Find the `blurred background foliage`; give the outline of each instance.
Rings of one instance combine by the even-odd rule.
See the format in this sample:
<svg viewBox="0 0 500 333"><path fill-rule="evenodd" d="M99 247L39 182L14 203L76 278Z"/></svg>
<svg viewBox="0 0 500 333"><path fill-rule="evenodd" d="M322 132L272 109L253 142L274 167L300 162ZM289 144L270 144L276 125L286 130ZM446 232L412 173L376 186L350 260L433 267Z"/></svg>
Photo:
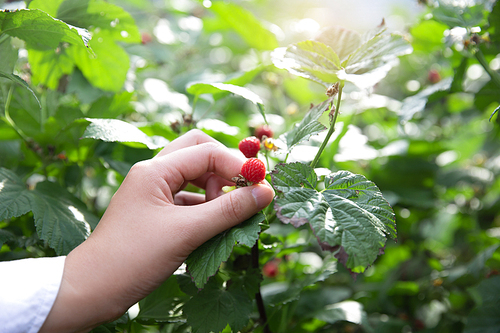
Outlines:
<svg viewBox="0 0 500 333"><path fill-rule="evenodd" d="M129 169L137 161L152 157L159 147L192 128L199 128L235 150L239 141L253 133L253 128L264 121L257 105L247 99L224 92L200 94L193 90L193 83L223 82L246 87L261 97L269 123L278 137L301 119L310 106L326 100L324 87L273 66L269 53L276 48L314 37L325 26L340 24L361 33L377 26L385 16L388 29L403 34L411 43L414 53L400 57L400 64L372 89L362 91L351 85L345 87L343 105L335 133L320 160L318 174L343 169L358 173L375 182L393 207L397 217L398 241L389 241L382 256L354 281L341 265L336 273L304 283L306 275L319 272L329 260L308 230L291 228L270 217L270 227L261 236L262 293L272 332L500 332L500 324L500 182L499 114L492 115L500 102L500 4L489 0L377 2L349 2L348 6L338 1L214 1L177 0L47 1L35 0L24 2L0 1L3 9L36 8L91 33L91 51L63 40L54 48L39 47L36 36L15 38L0 33L0 72L14 74L28 82L39 103L30 90L9 78L0 78L0 165L4 179L8 177L36 192L43 205L53 205L70 200L97 221ZM182 304L189 298L181 277L163 286L166 294L154 295L140 311L95 332L118 330L132 332L191 332L185 318L172 303ZM19 210L0 222L1 260L66 254L72 245L58 246L36 229L44 210ZM287 161L312 161L322 140L320 135L296 147ZM101 123L92 122L95 131L89 130L89 118L121 120L144 133L135 133L129 126L95 137ZM220 273L227 280L249 249L236 246L230 262ZM75 244L86 237L86 230L74 232ZM281 162L285 156L272 155L271 164ZM145 312L146 305L160 306L156 312ZM61 223L56 208L51 224ZM255 329L251 324L242 331Z"/></svg>

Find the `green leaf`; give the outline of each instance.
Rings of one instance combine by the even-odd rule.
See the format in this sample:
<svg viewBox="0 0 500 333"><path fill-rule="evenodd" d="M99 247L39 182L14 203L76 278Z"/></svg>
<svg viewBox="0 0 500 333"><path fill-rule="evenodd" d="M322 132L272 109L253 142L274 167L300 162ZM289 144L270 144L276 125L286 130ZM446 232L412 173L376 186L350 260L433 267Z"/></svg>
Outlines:
<svg viewBox="0 0 500 333"><path fill-rule="evenodd" d="M11 38L8 38L8 36L3 36L3 38L0 38L0 58L3 61L0 61L0 71L6 73L10 73L14 72L14 68L16 63L18 59L18 50L13 47L11 43Z"/></svg>
<svg viewBox="0 0 500 333"><path fill-rule="evenodd" d="M62 2L57 11L57 18L74 26L99 28L101 30L109 30L112 40L132 43L140 43L141 37L134 20L131 15L119 6L100 0L66 0Z"/></svg>
<svg viewBox="0 0 500 333"><path fill-rule="evenodd" d="M93 55L80 48L67 48L67 54L81 71L87 80L94 86L103 90L116 92L120 91L124 84L129 67L129 57L126 51L114 41L113 33L108 30L102 30L94 33L93 38L90 45L95 55Z"/></svg>
<svg viewBox="0 0 500 333"><path fill-rule="evenodd" d="M285 194L299 188L316 189L318 182L316 174L312 172L310 166L306 164L302 163L292 163L286 165L286 167L280 168L279 173L273 171L272 175L272 179L274 188L280 192Z"/></svg>
<svg viewBox="0 0 500 333"><path fill-rule="evenodd" d="M494 244L477 254L475 258L465 265L457 266L451 269L447 277L447 281L451 283L464 276L469 274L478 279L486 267L486 262L492 257L495 252L500 246L500 244Z"/></svg>
<svg viewBox="0 0 500 333"><path fill-rule="evenodd" d="M365 329L365 330L372 331L369 323L367 315L363 308L363 304L353 301L344 301L339 303L333 304L327 306L323 309L315 313L314 317L318 319L326 322L330 324L333 324L340 321L345 321L353 323L358 325L362 325Z"/></svg>
<svg viewBox="0 0 500 333"><path fill-rule="evenodd" d="M437 6L433 11L433 16L435 20L442 22L452 27L472 27L480 25L484 19L485 11L491 11L491 6L494 1L488 0L473 0L461 2L458 2L450 0L437 0Z"/></svg>
<svg viewBox="0 0 500 333"><path fill-rule="evenodd" d="M251 218L234 227L219 234L203 244L190 254L186 261L187 268L197 287L201 289L205 285L209 278L215 274L222 262L227 261L234 247L237 243L246 245L250 247L254 245L259 236L260 228L259 224L265 220L265 216L260 212Z"/></svg>
<svg viewBox="0 0 500 333"><path fill-rule="evenodd" d="M282 194L275 200L275 208L278 218L284 223L289 223L297 227L309 223L322 248L326 250L336 251L335 257L353 273L360 273L373 263L385 245L387 235L395 239L396 233L395 216L390 206L374 183L367 180L364 176L353 174L347 171L339 171L325 177L324 189L318 192L314 181L317 177L314 171L310 166L301 163L279 164L271 174L273 183Z"/></svg>
<svg viewBox="0 0 500 333"><path fill-rule="evenodd" d="M492 40L499 41L500 39L500 2L497 1L494 6L489 16L488 17L490 28L489 30L493 30L490 33Z"/></svg>
<svg viewBox="0 0 500 333"><path fill-rule="evenodd" d="M356 49L362 45L363 41L362 35L355 31L338 26L332 26L324 29L319 36L314 39L330 47L336 54L340 60L340 62L344 62Z"/></svg>
<svg viewBox="0 0 500 333"><path fill-rule="evenodd" d="M483 111L488 108L491 104L495 103L496 104L500 103L500 90L494 81L490 80L475 94L474 99L474 106Z"/></svg>
<svg viewBox="0 0 500 333"><path fill-rule="evenodd" d="M2 247L4 243L14 241L16 240L16 236L12 233L6 230L0 229L0 248Z"/></svg>
<svg viewBox="0 0 500 333"><path fill-rule="evenodd" d="M14 87L13 96L11 103L9 112L12 119L18 128L19 128L27 135L31 137L35 137L41 134L43 130L43 124L44 120L42 114L39 104L32 98L32 94L27 90L18 86Z"/></svg>
<svg viewBox="0 0 500 333"><path fill-rule="evenodd" d="M341 64L345 68L337 74L341 80L349 81L362 89L372 87L386 76L390 69L399 63L397 57L400 56L410 54L413 50L410 44L403 36L395 34L387 34L382 30L360 46L356 51L352 53L346 61Z"/></svg>
<svg viewBox="0 0 500 333"><path fill-rule="evenodd" d="M38 184L33 192L31 199L31 205L34 216L36 228L39 237L47 242L49 246L55 250L58 255L66 255L77 246L83 242L90 234L91 230L97 226L98 218L87 210L84 204L71 194L57 184L46 181Z"/></svg>
<svg viewBox="0 0 500 333"><path fill-rule="evenodd" d="M322 43L315 41L309 40L290 45L286 48L281 48L277 49L272 53L272 57L274 65L279 68L288 70L290 73L318 82L326 87L339 80L337 74L341 67L338 55L328 46Z"/></svg>
<svg viewBox="0 0 500 333"><path fill-rule="evenodd" d="M398 63L397 57L412 52L412 47L402 36L394 34L388 34L379 28L375 32L368 34L365 41L357 34L342 28L331 28L321 35L321 42L311 40L294 44L285 49L281 48L275 50L272 55L273 63L279 68L286 69L292 73L322 84L326 87L340 80L351 82L362 89L372 87L386 76L389 70ZM337 50L342 53L342 62L340 62ZM328 42L332 45L324 45Z"/></svg>
<svg viewBox="0 0 500 333"><path fill-rule="evenodd" d="M271 50L277 47L278 43L275 35L265 28L263 26L255 16L249 11L235 4L218 1L217 2L213 2L210 8L222 20L241 36L250 47L260 50Z"/></svg>
<svg viewBox="0 0 500 333"><path fill-rule="evenodd" d="M133 111L130 102L132 97L132 93L126 92L121 93L112 95L113 96L103 96L93 103L90 108L86 113L88 117L95 118L116 118L121 115Z"/></svg>
<svg viewBox="0 0 500 333"><path fill-rule="evenodd" d="M247 88L231 84L221 83L193 83L187 87L187 92L194 95L209 94L215 94L223 92L229 92L244 98L257 105L263 105L262 99L256 94Z"/></svg>
<svg viewBox="0 0 500 333"><path fill-rule="evenodd" d="M59 7L64 0L49 0L51 1L43 0L32 0L29 4L29 8L32 9L39 9L45 12L53 17L57 17L57 11Z"/></svg>
<svg viewBox="0 0 500 333"><path fill-rule="evenodd" d="M429 53L442 48L443 46L443 37L444 31L449 28L445 25L434 20L428 20L420 23L411 28L410 30L412 37L412 45L416 51L429 52Z"/></svg>
<svg viewBox="0 0 500 333"><path fill-rule="evenodd" d="M26 10L22 9L11 12L0 12L0 32L22 39L27 43L28 48L43 50L56 49L60 43L64 42L75 45L88 47L88 43L91 37L87 30L71 26L63 22L52 17L43 11L36 9Z"/></svg>
<svg viewBox="0 0 500 333"><path fill-rule="evenodd" d="M249 298L254 299L256 294L260 291L260 288L262 280L262 275L261 268L248 268L243 271L237 271L230 275L231 279L231 284L229 289L235 289L242 290L246 292Z"/></svg>
<svg viewBox="0 0 500 333"><path fill-rule="evenodd" d="M85 118L91 123L85 131L82 138L89 138L102 140L108 142L136 142L144 144L150 149L156 149L164 146L166 143L165 139L156 142L150 137L136 127L123 121L115 119L107 119Z"/></svg>
<svg viewBox="0 0 500 333"><path fill-rule="evenodd" d="M253 307L252 301L244 291L235 289L226 290L205 288L184 305L183 311L186 315L194 333L200 333L221 332L228 324L234 333L246 326L252 313Z"/></svg>
<svg viewBox="0 0 500 333"><path fill-rule="evenodd" d="M31 88L28 83L18 76L14 74L5 73L1 71L0 72L0 77L4 77L22 86L32 93L37 102L41 109L41 105L39 100L35 93Z"/></svg>
<svg viewBox="0 0 500 333"><path fill-rule="evenodd" d="M66 90L66 94L74 94L82 104L90 104L94 102L98 99L106 94L103 90L93 86L83 75L80 70L76 70L68 77L69 81Z"/></svg>
<svg viewBox="0 0 500 333"><path fill-rule="evenodd" d="M98 218L89 212L81 201L55 183L47 182L38 183L34 191L28 190L23 182L10 170L0 168L0 220L21 216L32 210L34 216L37 233L41 239L47 241L48 245L54 249L59 256L67 254L87 238L91 229L95 228L98 222Z"/></svg>
<svg viewBox="0 0 500 333"><path fill-rule="evenodd" d="M219 94L222 92L229 92L244 98L257 105L260 112L265 120L264 104L261 98L256 94L250 90L246 88L231 84L223 83L191 83L187 88L187 92L197 96L203 94Z"/></svg>
<svg viewBox="0 0 500 333"><path fill-rule="evenodd" d="M481 282L476 289L481 299L481 303L477 307L472 310L467 318L466 324L464 329L464 333L489 333L498 332L500 329L500 316L498 316L498 310L500 307L500 276L496 276Z"/></svg>
<svg viewBox="0 0 500 333"><path fill-rule="evenodd" d="M301 293L297 306L297 313L301 313L303 317L312 318L315 312L323 309L328 305L337 303L346 300L352 296L353 292L348 286L334 286L322 285L321 288L313 288L305 290Z"/></svg>
<svg viewBox="0 0 500 333"><path fill-rule="evenodd" d="M151 6L151 4L147 2L145 2L141 0L112 0L109 2L116 3L121 3L125 2L128 4L140 9L148 9L149 6Z"/></svg>
<svg viewBox="0 0 500 333"><path fill-rule="evenodd" d="M403 100L403 104L399 112L400 120L404 122L411 120L416 113L424 110L429 100L433 98L432 97L435 93L447 91L451 88L453 78L449 77L444 79L437 83L426 88L415 95L408 97Z"/></svg>
<svg viewBox="0 0 500 333"><path fill-rule="evenodd" d="M468 67L468 58L464 57L458 67L454 69L454 74L452 83L450 87L450 92L462 92L463 90L463 84L465 77L466 71Z"/></svg>
<svg viewBox="0 0 500 333"><path fill-rule="evenodd" d="M243 86L253 81L253 79L265 69L265 67L263 66L259 66L251 70L247 71L240 75L233 75L226 81L223 83L232 84L238 86Z"/></svg>
<svg viewBox="0 0 500 333"><path fill-rule="evenodd" d="M0 221L4 220L8 218L17 217L25 214L31 210L31 194L24 183L16 174L9 170L4 168L0 168Z"/></svg>
<svg viewBox="0 0 500 333"><path fill-rule="evenodd" d="M154 291L145 298L139 302L140 311L137 317L139 319L146 319L144 320L152 319L165 321L174 319L180 315L175 310L177 306L188 297L181 291L177 282L176 276L172 276Z"/></svg>
<svg viewBox="0 0 500 333"><path fill-rule="evenodd" d="M58 81L63 74L71 74L75 63L83 74L92 85L103 90L118 92L123 86L129 66L129 56L117 42L139 43L141 39L139 31L131 15L121 8L101 0L66 0L57 5L53 4L49 6L42 1L34 1L30 4L31 8L38 7L43 9L48 6L51 13L57 6L57 18L74 25L93 28L93 39L88 43L94 52L92 53L73 47L66 48L64 47L55 54L38 55L44 60L39 62L45 73L40 74L34 73L40 77L40 82L46 84L53 89L57 87ZM52 59L55 57L60 59Z"/></svg>
<svg viewBox="0 0 500 333"><path fill-rule="evenodd" d="M288 153L298 144L309 139L312 135L316 135L327 128L317 120L323 115L323 113L331 107L332 99L329 99L317 105L312 107L307 113L299 124L292 128L290 131L283 134L278 139L283 142L286 146L286 152Z"/></svg>
<svg viewBox="0 0 500 333"><path fill-rule="evenodd" d="M331 275L337 272L337 262L335 258L331 257L324 258L323 266L316 272L311 274L307 274L303 277L295 279L289 282L278 282L267 284L261 287L262 296L266 304L274 307L275 306L289 303L296 300L300 299L304 289L321 281L323 281Z"/></svg>
<svg viewBox="0 0 500 333"><path fill-rule="evenodd" d="M63 46L58 50L46 50L28 49L28 58L33 75L32 76L32 83L36 85L40 84L44 85L53 90L57 89L59 85L59 81L62 76L71 74L74 69L74 63L67 53L68 48ZM85 49L84 52L88 53Z"/></svg>

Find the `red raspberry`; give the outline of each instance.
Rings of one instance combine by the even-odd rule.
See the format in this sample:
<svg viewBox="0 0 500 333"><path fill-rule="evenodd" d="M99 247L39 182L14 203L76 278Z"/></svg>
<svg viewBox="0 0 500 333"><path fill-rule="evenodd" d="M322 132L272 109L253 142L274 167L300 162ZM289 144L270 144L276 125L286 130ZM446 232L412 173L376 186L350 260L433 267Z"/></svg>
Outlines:
<svg viewBox="0 0 500 333"><path fill-rule="evenodd" d="M248 137L244 139L239 142L239 149L247 158L256 157L260 149L260 140L258 139L254 136L250 137Z"/></svg>
<svg viewBox="0 0 500 333"><path fill-rule="evenodd" d="M441 79L440 73L436 70L435 69L431 69L428 73L428 79L430 83L435 84L442 80Z"/></svg>
<svg viewBox="0 0 500 333"><path fill-rule="evenodd" d="M258 126L255 130L255 136L261 141L264 135L269 138L272 138L273 136L273 132L271 128L267 125L260 125L262 126Z"/></svg>
<svg viewBox="0 0 500 333"><path fill-rule="evenodd" d="M256 158L249 158L243 165L241 169L241 174L248 182L257 183L262 181L265 177L266 173L266 169L264 163L260 159Z"/></svg>
<svg viewBox="0 0 500 333"><path fill-rule="evenodd" d="M267 277L272 278L276 277L278 275L279 271L278 263L275 261L270 261L263 265L262 271L263 275Z"/></svg>
<svg viewBox="0 0 500 333"><path fill-rule="evenodd" d="M153 41L153 40L152 36L148 33L147 32L143 32L141 35L141 43L144 45L148 44Z"/></svg>

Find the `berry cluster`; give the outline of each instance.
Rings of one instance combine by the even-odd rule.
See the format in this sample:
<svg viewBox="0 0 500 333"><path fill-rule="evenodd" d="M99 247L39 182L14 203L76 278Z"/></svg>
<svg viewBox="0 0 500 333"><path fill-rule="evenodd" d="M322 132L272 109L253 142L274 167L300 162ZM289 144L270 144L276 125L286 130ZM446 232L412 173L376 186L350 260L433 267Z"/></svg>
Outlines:
<svg viewBox="0 0 500 333"><path fill-rule="evenodd" d="M236 184L237 187L248 186L263 181L267 172L264 163L256 157L261 148L261 142L267 148L265 141L272 137L273 133L269 126L265 125L256 128L255 132L255 136L248 137L240 141L238 146L240 150L248 160L242 166L239 176L232 179Z"/></svg>

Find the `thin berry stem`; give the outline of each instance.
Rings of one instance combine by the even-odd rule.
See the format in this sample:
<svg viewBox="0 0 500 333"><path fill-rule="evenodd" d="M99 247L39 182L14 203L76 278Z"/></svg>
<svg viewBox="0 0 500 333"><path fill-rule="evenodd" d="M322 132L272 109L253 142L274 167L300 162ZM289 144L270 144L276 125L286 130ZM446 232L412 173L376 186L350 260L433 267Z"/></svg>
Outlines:
<svg viewBox="0 0 500 333"><path fill-rule="evenodd" d="M316 166L328 142L335 130L335 125L339 112L342 94L342 92L344 84L345 83L341 82L339 88L337 99L337 103L333 118L330 123L330 127L328 132L314 159L311 163L310 165L313 169ZM333 108L333 104L332 102L332 106ZM331 107L330 112L332 109Z"/></svg>
<svg viewBox="0 0 500 333"><path fill-rule="evenodd" d="M261 324L264 325L263 329L263 333L272 333L270 329L269 329L267 316L262 296L259 288L259 290L255 295L256 302L260 317ZM260 268L259 261L259 246L258 248L259 241L257 241L255 245L252 248L252 266L255 270Z"/></svg>
<svg viewBox="0 0 500 333"><path fill-rule="evenodd" d="M29 139L24 133L15 123L10 116L10 114L9 110L12 99L14 87L12 86L11 86L8 92L5 104L4 113L4 121L13 128L15 132L19 135L19 137L23 140L28 144L29 143Z"/></svg>
<svg viewBox="0 0 500 333"><path fill-rule="evenodd" d="M496 71L492 70L484 56L484 55L480 49L478 48L474 55L478 61L488 74L494 83L499 87L500 87L500 76Z"/></svg>

